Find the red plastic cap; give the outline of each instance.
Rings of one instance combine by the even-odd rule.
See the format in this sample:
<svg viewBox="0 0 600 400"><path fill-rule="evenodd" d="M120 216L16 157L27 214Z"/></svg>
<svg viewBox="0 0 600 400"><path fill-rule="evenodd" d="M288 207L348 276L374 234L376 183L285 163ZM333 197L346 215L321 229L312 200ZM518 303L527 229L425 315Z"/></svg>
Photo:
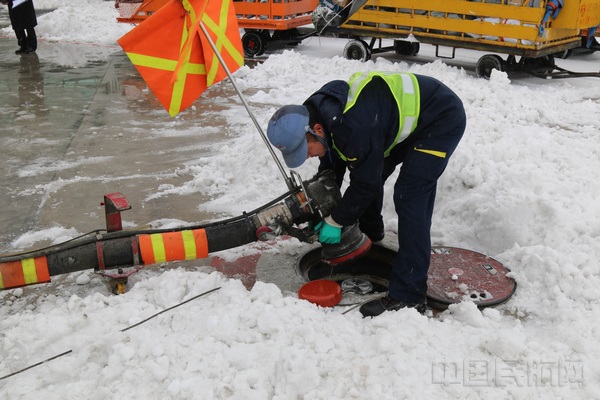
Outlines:
<svg viewBox="0 0 600 400"><path fill-rule="evenodd" d="M334 281L323 279L308 282L301 287L298 292L298 297L320 306L323 307L332 307L338 304L342 298L342 290L339 284Z"/></svg>

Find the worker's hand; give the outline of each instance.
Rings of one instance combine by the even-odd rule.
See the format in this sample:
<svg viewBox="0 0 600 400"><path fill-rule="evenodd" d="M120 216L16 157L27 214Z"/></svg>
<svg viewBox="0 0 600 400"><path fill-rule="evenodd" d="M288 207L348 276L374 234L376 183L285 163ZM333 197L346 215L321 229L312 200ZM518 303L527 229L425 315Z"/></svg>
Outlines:
<svg viewBox="0 0 600 400"><path fill-rule="evenodd" d="M318 240L320 231L323 225L323 224L322 220L317 223L316 221L309 221L308 224L308 233L313 240L316 239Z"/></svg>
<svg viewBox="0 0 600 400"><path fill-rule="evenodd" d="M319 232L319 242L327 244L338 244L341 240L341 234L342 226L338 224L329 216L325 218L326 219L314 228Z"/></svg>

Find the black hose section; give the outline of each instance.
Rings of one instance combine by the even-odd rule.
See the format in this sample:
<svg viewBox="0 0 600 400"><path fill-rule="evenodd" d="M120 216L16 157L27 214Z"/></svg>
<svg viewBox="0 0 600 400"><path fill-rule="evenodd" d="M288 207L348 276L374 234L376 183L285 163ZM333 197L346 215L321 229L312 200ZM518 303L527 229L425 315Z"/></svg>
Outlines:
<svg viewBox="0 0 600 400"><path fill-rule="evenodd" d="M233 248L257 241L258 239L256 234L258 227L249 216L253 214L245 214L241 216L243 219L230 223L205 228L208 244L209 253Z"/></svg>
<svg viewBox="0 0 600 400"><path fill-rule="evenodd" d="M95 242L91 243L82 244L74 248L64 249L47 255L47 263L50 276L90 269L92 268L97 271L104 269L115 269L121 267L130 267L135 265L134 255L131 236L117 239L104 240L100 243Z"/></svg>
<svg viewBox="0 0 600 400"><path fill-rule="evenodd" d="M232 248L231 241L234 237L233 233L227 238L221 236L236 230L231 225L241 221L243 222L238 227L243 229L242 240L249 238L249 232L248 217L257 214L263 210L281 201L291 195L298 192L299 188L288 191L273 200L250 212L224 220L198 225L193 225L181 227L164 229L132 230L126 230L111 232L101 235L98 234L106 229L98 230L90 232L87 237L83 236L55 245L50 246L40 249L19 253L14 253L10 255L0 256L0 263L16 261L31 257L49 256L55 253L59 254L65 251L77 248L93 245L99 241L109 242L113 240L126 239L131 250L131 237L142 234L149 234L175 232L185 230L206 229L208 234L209 230L215 233L214 246L222 250L222 240L228 239L230 244L227 248ZM252 235L256 241L256 229L259 228L255 226ZM250 242L244 241L242 245ZM98 263L94 260L93 265ZM89 263L86 269L90 268Z"/></svg>

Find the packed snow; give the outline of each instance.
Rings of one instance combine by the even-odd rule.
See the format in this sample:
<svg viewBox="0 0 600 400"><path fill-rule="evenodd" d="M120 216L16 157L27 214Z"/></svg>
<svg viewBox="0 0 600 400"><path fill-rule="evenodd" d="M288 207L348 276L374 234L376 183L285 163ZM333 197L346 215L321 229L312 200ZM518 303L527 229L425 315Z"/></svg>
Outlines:
<svg viewBox="0 0 600 400"><path fill-rule="evenodd" d="M479 53L462 51L458 63L431 58L427 63L385 56L363 63L342 58L342 40L312 37L291 50L275 51L264 63L240 69L233 75L263 128L278 106L300 102L329 80L346 78L358 70L406 71L433 76L452 88L464 102L468 119L467 132L439 182L432 231L433 244L467 248L491 256L510 268L519 287L507 303L481 310L466 300L435 316L422 316L412 309L386 313L374 319L363 319L357 310L346 313L308 303L270 283L258 282L249 290L238 280L205 268L175 268L137 273L128 292L117 297L93 284L99 279L91 270L59 278L62 286L83 289L70 296L68 290L28 292L21 288L0 292L0 399L535 399L600 399L600 185L597 178L600 167L600 80L596 78L549 80L527 77L510 78L504 73L494 71L490 80L477 79L472 70ZM198 205L208 211L234 215L275 198L286 189L281 176L250 119L241 108L227 114L227 146L216 146L213 154L187 164L196 178L179 187L170 187L157 195L174 196L192 191L210 195L211 201ZM41 41L76 42L109 45L110 52L120 51L115 42L133 26L116 23L117 12L112 1L80 0L71 3L57 0L35 0L36 9L52 10L39 16L38 35ZM600 54L556 62L568 68L598 70ZM31 246L57 231L40 229L13 242L15 248ZM268 250L292 255L302 253L305 244L290 239ZM393 236L397 222L390 194L383 208L387 232ZM224 252L229 257L261 251L250 245ZM302 176L311 177L317 167L314 159L297 169ZM59 233L71 238L77 234L66 227ZM12 36L11 28L3 28L0 35ZM161 314L137 326L132 326L164 310ZM394 176L385 187L391 195ZM166 310L192 298L188 303Z"/></svg>

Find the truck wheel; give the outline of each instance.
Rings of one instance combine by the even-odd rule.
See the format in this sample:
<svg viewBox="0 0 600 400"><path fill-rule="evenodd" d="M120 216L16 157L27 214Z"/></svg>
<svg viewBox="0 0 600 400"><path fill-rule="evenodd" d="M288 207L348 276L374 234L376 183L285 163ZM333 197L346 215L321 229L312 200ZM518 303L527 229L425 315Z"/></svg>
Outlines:
<svg viewBox="0 0 600 400"><path fill-rule="evenodd" d="M481 57L477 62L476 66L476 70L477 76L481 78L490 79L491 75L493 69L504 72L505 70L505 64L503 59L497 55L489 54Z"/></svg>
<svg viewBox="0 0 600 400"><path fill-rule="evenodd" d="M363 62L368 61L371 57L371 51L367 43L360 39L356 39L348 42L345 47L343 53L345 58L351 60L359 60Z"/></svg>
<svg viewBox="0 0 600 400"><path fill-rule="evenodd" d="M247 31L242 37L242 44L245 55L249 57L260 56L265 52L266 48L266 42L265 37L256 31Z"/></svg>

